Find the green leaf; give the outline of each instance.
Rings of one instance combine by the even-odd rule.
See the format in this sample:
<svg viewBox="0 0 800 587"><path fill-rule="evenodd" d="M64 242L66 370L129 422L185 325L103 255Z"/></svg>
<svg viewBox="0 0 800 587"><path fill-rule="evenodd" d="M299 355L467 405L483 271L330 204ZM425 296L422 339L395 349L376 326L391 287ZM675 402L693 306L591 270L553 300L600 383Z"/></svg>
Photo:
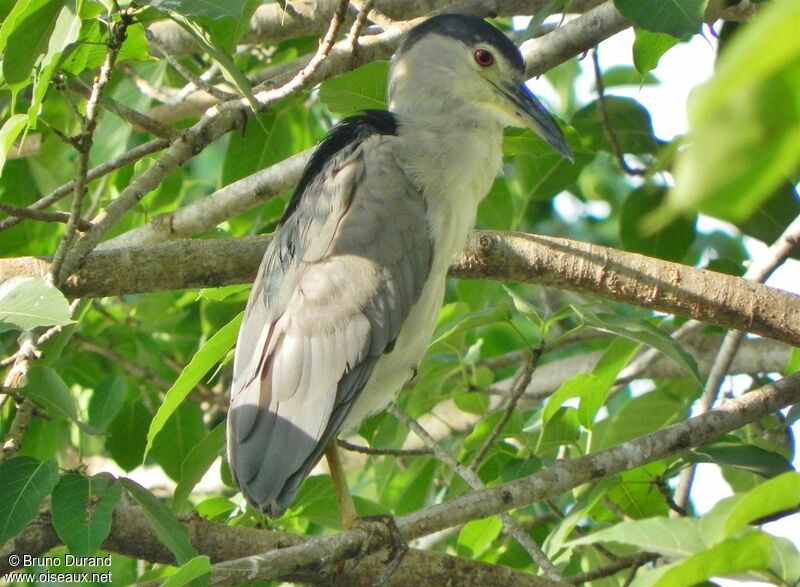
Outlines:
<svg viewBox="0 0 800 587"><path fill-rule="evenodd" d="M633 86L656 85L660 82L654 74L648 72L642 73L635 68L627 65L620 65L609 68L603 72L603 83L606 88L617 86Z"/></svg>
<svg viewBox="0 0 800 587"><path fill-rule="evenodd" d="M464 440L464 448L470 451L474 450L483 445L487 438L503 415L500 410L491 414L478 422ZM498 440L518 435L522 432L524 422L522 414L519 410L515 410L499 435Z"/></svg>
<svg viewBox="0 0 800 587"><path fill-rule="evenodd" d="M216 496L205 499L197 504L194 509L198 515L204 518L212 520L225 520L231 512L235 510L237 506L232 503L229 499L220 496Z"/></svg>
<svg viewBox="0 0 800 587"><path fill-rule="evenodd" d="M386 89L390 63L382 60L358 68L343 75L337 76L321 84L319 91L319 96L322 103L326 105L331 112L342 117L350 116L367 109L386 109Z"/></svg>
<svg viewBox="0 0 800 587"><path fill-rule="evenodd" d="M706 6L709 0L614 0L615 6L623 16L633 21L639 27L657 33L666 33L678 38L683 37L684 35L697 33L701 27Z"/></svg>
<svg viewBox="0 0 800 587"><path fill-rule="evenodd" d="M685 455L690 462L708 462L720 465L727 465L739 468L759 475L763 477L774 477L785 472L792 470L791 463L778 453L766 450L750 444L723 442L719 442L714 444L698 448Z"/></svg>
<svg viewBox="0 0 800 587"><path fill-rule="evenodd" d="M522 131L518 129L510 129L506 131L504 143L504 154L513 156L515 175L524 201L533 200L549 200L572 184L577 178L583 165L587 164L594 156L593 152L586 148L572 127L561 127L575 158L575 163L571 163L557 152L540 137L531 131ZM523 206L519 213L524 216L527 206ZM520 221L516 220L512 227L518 225Z"/></svg>
<svg viewBox="0 0 800 587"><path fill-rule="evenodd" d="M332 528L341 528L341 518L338 508L333 484L329 475L316 475L306 478L303 482L289 513L295 516L301 516L323 527Z"/></svg>
<svg viewBox="0 0 800 587"><path fill-rule="evenodd" d="M482 310L467 314L459 319L457 323L435 339L429 346L429 351L437 352L442 350L442 346L455 336L465 333L476 328L510 320L512 315L510 305L504 301L495 306Z"/></svg>
<svg viewBox="0 0 800 587"><path fill-rule="evenodd" d="M604 99L609 122L622 152L634 154L653 153L658 149L658 143L655 137L649 112L636 100L607 95ZM595 100L575 113L571 121L572 125L580 134L581 138L587 142L592 150L602 150L614 153L614 149L608 135L598 101Z"/></svg>
<svg viewBox="0 0 800 587"><path fill-rule="evenodd" d="M88 403L88 422L94 428L100 431L106 431L112 422L120 412L125 403L128 389L127 385L128 379L123 375L119 375L111 379L103 379L95 388Z"/></svg>
<svg viewBox="0 0 800 587"><path fill-rule="evenodd" d="M24 330L31 330L37 327L55 325L65 325L71 323L69 305L66 299L60 291L43 279L38 277L17 276L0 283L0 332L12 329Z"/></svg>
<svg viewBox="0 0 800 587"><path fill-rule="evenodd" d="M641 346L625 338L619 338L612 342L598 361L591 374L600 382L600 386L589 393L581 396L578 411L578 417L583 427L589 429L593 428L594 421L600 409L605 403L608 396L618 375Z"/></svg>
<svg viewBox="0 0 800 587"><path fill-rule="evenodd" d="M0 174L5 164L7 155L17 138L27 126L28 118L25 114L15 114L6 119L0 129Z"/></svg>
<svg viewBox="0 0 800 587"><path fill-rule="evenodd" d="M794 373L800 371L800 347L793 348L788 361L785 368L785 375L789 375ZM794 405L797 406L798 404Z"/></svg>
<svg viewBox="0 0 800 587"><path fill-rule="evenodd" d="M580 436L579 422L577 412L574 408L570 408L560 407L551 417L543 428L538 443L539 447L544 447L550 445L562 445L576 443Z"/></svg>
<svg viewBox="0 0 800 587"><path fill-rule="evenodd" d="M738 501L730 512L724 527L724 536L731 536L755 520L786 510L790 510L800 506L800 474L791 471L764 482L746 494L743 498Z"/></svg>
<svg viewBox="0 0 800 587"><path fill-rule="evenodd" d="M670 358L695 380L698 385L702 385L702 381L694 358L681 346L679 342L670 337L668 333L643 320L631 319L612 314L591 314L584 309L580 310L576 309L579 313L583 314L585 323L595 329L616 334L647 345L659 351Z"/></svg>
<svg viewBox="0 0 800 587"><path fill-rule="evenodd" d="M689 217L679 217L655 232L643 232L642 227L642 220L662 205L666 194L666 188L645 185L631 192L623 205L620 220L620 237L626 250L667 260L678 262L686 255L695 239L696 214Z"/></svg>
<svg viewBox="0 0 800 587"><path fill-rule="evenodd" d="M177 512L181 511L192 490L218 457L225 444L225 421L219 424L198 443L194 446L183 461L180 479L173 495L172 510Z"/></svg>
<svg viewBox="0 0 800 587"><path fill-rule="evenodd" d="M265 114L258 116L259 124L248 123L243 133L234 133L230 138L222 170L222 183L227 185L285 159L313 145L315 137L309 133L309 111L300 106L300 100L292 100L287 104L276 105Z"/></svg>
<svg viewBox="0 0 800 587"><path fill-rule="evenodd" d="M633 59L634 65L641 75L645 75L657 67L660 59L665 53L679 42L676 38L668 34L651 32L640 28L635 28L635 38L633 46Z"/></svg>
<svg viewBox="0 0 800 587"><path fill-rule="evenodd" d="M75 0L69 0L60 12L57 18L45 53L37 67L38 72L34 77L33 99L28 110L29 125L35 128L37 119L42 109L45 95L50 85L51 80L59 65L62 55L69 51L73 43L78 40L82 25L82 21L77 13Z"/></svg>
<svg viewBox="0 0 800 587"><path fill-rule="evenodd" d="M478 558L486 552L498 537L503 527L501 520L496 516L491 516L486 518L470 521L463 526L458 537L457 547L459 556L474 558Z"/></svg>
<svg viewBox="0 0 800 587"><path fill-rule="evenodd" d="M688 417L688 406L695 392L681 380L659 381L655 390L637 397L627 398L611 412L608 418L595 424L592 437L592 450L596 451L615 446L620 443L649 433L675 423L682 421Z"/></svg>
<svg viewBox="0 0 800 587"><path fill-rule="evenodd" d="M435 459L418 459L407 468L393 475L387 486L382 489L380 502L388 505L394 515L401 515L413 512L422 508L429 500L433 491L433 480L437 465Z"/></svg>
<svg viewBox="0 0 800 587"><path fill-rule="evenodd" d="M788 585L796 585L800 584L800 554L796 545L788 539L780 537L772 536L772 554L770 564L768 569L773 575L778 577ZM767 581L773 577L766 577Z"/></svg>
<svg viewBox="0 0 800 587"><path fill-rule="evenodd" d="M183 402L168 420L154 441L150 455L162 468L169 477L176 481L181 478L183 462L190 452L207 434L207 430L203 422L203 412L199 405L193 402Z"/></svg>
<svg viewBox="0 0 800 587"><path fill-rule="evenodd" d="M608 499L615 504L624 512L633 519L644 519L659 516L666 516L669 510L663 495L655 485L666 470L666 466L661 460L630 471L626 471L619 475L618 483L612 487L608 493Z"/></svg>
<svg viewBox="0 0 800 587"><path fill-rule="evenodd" d="M786 181L755 210L750 218L742 222L736 223L737 227L744 233L768 244L775 242L785 230L792 219L800 215L800 196L791 182ZM800 249L796 248L790 254L796 259L800 259Z"/></svg>
<svg viewBox="0 0 800 587"><path fill-rule="evenodd" d="M542 419L545 424L555 415L565 402L572 398L581 397L591 394L595 389L600 389L603 385L600 379L589 373L580 373L563 382L557 390L549 397L542 414Z"/></svg>
<svg viewBox="0 0 800 587"><path fill-rule="evenodd" d="M209 54L219 66L222 73L226 80L236 87L247 100L254 114L260 111L260 107L254 96L252 86L248 78L238 67L230 54L220 47L209 30L197 22L190 20L179 14L173 13L173 20L195 40L201 48ZM215 2L212 6L218 6Z"/></svg>
<svg viewBox="0 0 800 587"><path fill-rule="evenodd" d="M660 554L668 559L683 558L705 550L706 546L701 536L699 528L699 520L690 518L678 518L674 519L660 518L649 518L644 520L626 521L569 542L567 546L573 546L600 543L615 543L633 546L640 552L654 552Z"/></svg>
<svg viewBox="0 0 800 587"><path fill-rule="evenodd" d="M573 398L581 398L577 414L580 422L585 428L591 428L597 413L604 404L610 390L619 373L630 360L634 353L638 350L639 346L624 338L618 338L611 344L598 361L590 374L580 373L565 381L549 398L542 414L542 420L546 424L566 401Z"/></svg>
<svg viewBox="0 0 800 587"><path fill-rule="evenodd" d="M4 48L2 70L5 80L10 86L23 87L29 83L31 72L37 60L44 51L63 4L62 0L20 0L21 10L6 20L0 30L0 43Z"/></svg>
<svg viewBox="0 0 800 587"><path fill-rule="evenodd" d="M669 194L666 207L651 219L653 227L668 221L676 214L698 209L704 213L734 222L745 221L775 192L776 188L797 172L800 162L800 94L796 91L800 84L800 45L797 41L797 23L800 18L800 3L794 2L770 2L751 23L735 36L719 60L714 78L693 92L689 100L690 139L686 147L677 153L674 167L675 185Z"/></svg>
<svg viewBox="0 0 800 587"><path fill-rule="evenodd" d="M162 582L162 587L181 587L190 583L194 580L210 573L212 569L209 556L202 555L193 558L179 568L176 572L169 575L166 581Z"/></svg>
<svg viewBox="0 0 800 587"><path fill-rule="evenodd" d="M119 480L126 490L136 501L140 505L145 516L153 528L160 542L166 546L174 555L178 563L182 565L187 563L198 554L192 545L186 527L179 523L170 510L151 493L146 489L134 481L128 478L123 478Z"/></svg>
<svg viewBox="0 0 800 587"><path fill-rule="evenodd" d="M131 471L143 462L147 431L152 419L152 415L144 405L140 396L131 389L129 395L124 404L108 427L108 436L106 440L106 448L111 457L126 471Z"/></svg>
<svg viewBox="0 0 800 587"><path fill-rule="evenodd" d="M58 464L52 459L42 463L28 456L17 456L0 464L0 520L0 545L4 544L12 537L21 532L26 525L36 517L40 503L49 495L58 482Z"/></svg>
<svg viewBox="0 0 800 587"><path fill-rule="evenodd" d="M196 17L207 29L222 50L231 55L236 54L237 46L245 35L250 32L251 19L255 11L263 0L242 0L239 12L235 18L219 18L215 19L204 16Z"/></svg>
<svg viewBox="0 0 800 587"><path fill-rule="evenodd" d="M179 405L201 380L205 374L221 360L234 345L243 316L243 311L213 335L195 354L189 363L183 370L174 384L167 392L163 401L152 421L147 434L147 444L145 450L145 456L151 450L154 440Z"/></svg>
<svg viewBox="0 0 800 587"><path fill-rule="evenodd" d="M653 585L668 587L676 585L697 585L710 578L721 576L732 576L747 571L769 568L772 557L772 537L762 532L753 532L741 537L732 538L714 546L705 551L696 553L684 561L676 563L660 573L659 579Z"/></svg>
<svg viewBox="0 0 800 587"><path fill-rule="evenodd" d="M53 491L51 503L52 520L54 528L71 553L77 556L90 557L99 548L110 532L112 520L112 513L122 494L122 487L111 475L103 474L91 477L86 477L76 472L70 472L63 476Z"/></svg>
<svg viewBox="0 0 800 587"><path fill-rule="evenodd" d="M35 365L28 370L26 381L26 385L19 390L21 394L30 399L49 414L54 417L64 418L73 421L85 432L92 434L100 433L84 423L79 419L77 403L61 377L53 368Z"/></svg>
<svg viewBox="0 0 800 587"><path fill-rule="evenodd" d="M452 398L457 408L465 412L478 415L482 415L486 413L490 406L490 399L488 394L484 392L467 392L463 393L456 393Z"/></svg>

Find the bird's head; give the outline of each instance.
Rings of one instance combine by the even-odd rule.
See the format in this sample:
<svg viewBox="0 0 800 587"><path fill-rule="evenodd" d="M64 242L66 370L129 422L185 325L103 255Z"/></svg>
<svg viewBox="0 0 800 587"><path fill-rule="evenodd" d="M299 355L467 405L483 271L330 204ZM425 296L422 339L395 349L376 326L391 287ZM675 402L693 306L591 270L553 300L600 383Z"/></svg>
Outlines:
<svg viewBox="0 0 800 587"><path fill-rule="evenodd" d="M487 117L501 125L532 129L567 158L572 158L566 139L555 121L540 102L525 85L525 70L522 55L508 37L484 20L471 16L459 14L444 14L432 18L412 29L405 37L394 57L390 74L389 93L390 110L402 115L459 115L469 110L479 117Z"/></svg>

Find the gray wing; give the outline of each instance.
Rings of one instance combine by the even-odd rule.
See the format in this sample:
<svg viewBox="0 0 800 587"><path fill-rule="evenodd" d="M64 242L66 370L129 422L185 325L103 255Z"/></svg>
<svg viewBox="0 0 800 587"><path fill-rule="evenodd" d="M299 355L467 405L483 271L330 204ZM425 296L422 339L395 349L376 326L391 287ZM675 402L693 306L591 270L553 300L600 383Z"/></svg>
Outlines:
<svg viewBox="0 0 800 587"><path fill-rule="evenodd" d="M375 134L353 149L345 149L334 155L305 189L297 205L270 243L251 293L237 343L228 427L228 456L235 479L249 501L270 515L278 515L292 502L300 484L338 430L381 355L390 350L411 307L419 297L429 272L432 254L423 198L393 157L394 138Z"/></svg>

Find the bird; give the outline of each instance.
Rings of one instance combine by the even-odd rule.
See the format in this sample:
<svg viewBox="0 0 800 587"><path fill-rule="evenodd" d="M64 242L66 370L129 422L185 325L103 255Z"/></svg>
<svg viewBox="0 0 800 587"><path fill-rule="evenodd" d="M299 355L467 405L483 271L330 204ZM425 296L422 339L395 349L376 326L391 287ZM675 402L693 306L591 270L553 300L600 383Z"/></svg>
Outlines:
<svg viewBox="0 0 800 587"><path fill-rule="evenodd" d="M447 271L476 222L477 209L501 168L504 127L530 128L569 160L572 154L559 125L526 86L523 57L511 39L485 20L464 14L440 14L407 31L392 59L387 90L388 110L369 110L340 121L315 149L265 253L250 294L236 344L227 427L227 456L234 480L249 504L270 517L279 517L293 502L303 481L340 432L354 429L364 418L385 408L404 384L412 378L430 340L443 301Z"/></svg>

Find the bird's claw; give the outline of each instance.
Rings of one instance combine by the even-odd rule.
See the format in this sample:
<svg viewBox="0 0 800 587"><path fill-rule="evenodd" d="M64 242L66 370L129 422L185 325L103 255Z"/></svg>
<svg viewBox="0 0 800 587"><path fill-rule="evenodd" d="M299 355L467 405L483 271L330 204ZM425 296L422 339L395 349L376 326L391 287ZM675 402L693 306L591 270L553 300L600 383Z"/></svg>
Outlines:
<svg viewBox="0 0 800 587"><path fill-rule="evenodd" d="M399 529L393 517L387 514L380 515L359 517L351 525L352 529L363 529L367 532L368 538L363 544L359 552L353 559L353 566L357 565L362 559L373 551L373 541L378 540L383 546L388 533L388 557L383 561L386 567L374 583L374 587L381 587L398 569L409 549L408 544Z"/></svg>

